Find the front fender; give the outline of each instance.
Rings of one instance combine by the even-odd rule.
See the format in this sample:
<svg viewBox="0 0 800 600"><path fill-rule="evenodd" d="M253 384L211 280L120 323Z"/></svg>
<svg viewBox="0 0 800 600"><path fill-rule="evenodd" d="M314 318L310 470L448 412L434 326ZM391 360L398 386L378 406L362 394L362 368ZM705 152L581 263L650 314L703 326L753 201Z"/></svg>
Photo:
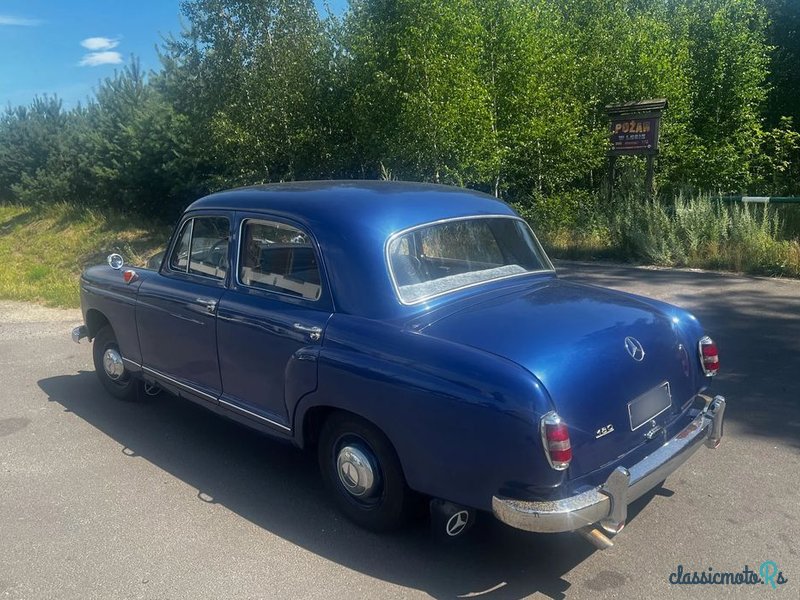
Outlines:
<svg viewBox="0 0 800 600"><path fill-rule="evenodd" d="M123 356L137 363L141 363L141 355L136 324L135 307L138 288L151 272L144 269L135 269L140 278L130 284L123 282L121 271L112 269L104 264L87 269L82 275L80 282L81 304L84 321L89 327L89 335L91 339L106 320L113 329Z"/></svg>

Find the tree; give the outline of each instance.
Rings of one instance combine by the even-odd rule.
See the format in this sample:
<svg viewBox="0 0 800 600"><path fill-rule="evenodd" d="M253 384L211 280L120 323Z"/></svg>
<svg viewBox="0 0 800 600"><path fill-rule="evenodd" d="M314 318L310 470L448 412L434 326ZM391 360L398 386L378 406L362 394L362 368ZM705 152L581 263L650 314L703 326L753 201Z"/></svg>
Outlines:
<svg viewBox="0 0 800 600"><path fill-rule="evenodd" d="M70 116L62 110L62 101L55 96L35 97L30 106L9 107L0 120L0 199L15 199L14 187L20 184L25 178L30 179L46 167L53 157L64 151L62 135Z"/></svg>
<svg viewBox="0 0 800 600"><path fill-rule="evenodd" d="M769 79L769 92L767 108L767 118L769 126L779 126L782 117L789 117L795 125L800 124L800 70L798 66L800 62L800 2L796 0L764 0L769 19L769 26L767 32L767 41L773 49Z"/></svg>
<svg viewBox="0 0 800 600"><path fill-rule="evenodd" d="M481 49L479 44L481 33L480 15L470 0L434 0L429 2L372 0L354 3L345 21L344 47L350 107L352 112L356 159L364 173L375 174L384 165L403 178L481 186L489 180L495 139L491 121L490 99L480 73Z"/></svg>
<svg viewBox="0 0 800 600"><path fill-rule="evenodd" d="M331 150L327 137L332 128L329 116L331 88L330 69L332 58L331 42L311 0L256 0L250 1L192 0L181 3L189 25L179 38L168 41L163 53L164 74L158 84L174 105L191 122L189 135L196 150L206 153L211 186L253 183L324 176L330 171Z"/></svg>

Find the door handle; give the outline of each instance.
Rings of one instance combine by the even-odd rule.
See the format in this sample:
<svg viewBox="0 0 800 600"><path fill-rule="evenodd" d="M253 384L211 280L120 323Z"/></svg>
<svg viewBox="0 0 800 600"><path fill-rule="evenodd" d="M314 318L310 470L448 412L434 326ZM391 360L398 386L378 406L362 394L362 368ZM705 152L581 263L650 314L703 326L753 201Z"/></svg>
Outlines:
<svg viewBox="0 0 800 600"><path fill-rule="evenodd" d="M293 326L295 330L308 334L310 339L313 341L318 341L321 337L322 332L322 328L315 326L310 326L304 325L300 323L294 323Z"/></svg>
<svg viewBox="0 0 800 600"><path fill-rule="evenodd" d="M209 313L214 313L217 305L217 300L209 298L204 298L200 297L195 299L196 303L204 306Z"/></svg>

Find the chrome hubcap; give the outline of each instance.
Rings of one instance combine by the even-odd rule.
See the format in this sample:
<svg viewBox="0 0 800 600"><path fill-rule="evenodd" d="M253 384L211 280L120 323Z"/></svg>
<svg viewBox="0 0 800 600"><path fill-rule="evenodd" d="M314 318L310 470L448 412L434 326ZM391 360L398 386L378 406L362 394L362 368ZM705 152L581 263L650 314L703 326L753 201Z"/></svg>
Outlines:
<svg viewBox="0 0 800 600"><path fill-rule="evenodd" d="M118 350L110 348L105 351L103 358L103 364L105 372L109 378L116 381L124 374L124 367L122 358Z"/></svg>
<svg viewBox="0 0 800 600"><path fill-rule="evenodd" d="M340 480L345 489L352 495L356 497L367 496L374 491L376 482L374 463L368 453L363 449L357 446L347 445L340 449L337 459L337 472Z"/></svg>

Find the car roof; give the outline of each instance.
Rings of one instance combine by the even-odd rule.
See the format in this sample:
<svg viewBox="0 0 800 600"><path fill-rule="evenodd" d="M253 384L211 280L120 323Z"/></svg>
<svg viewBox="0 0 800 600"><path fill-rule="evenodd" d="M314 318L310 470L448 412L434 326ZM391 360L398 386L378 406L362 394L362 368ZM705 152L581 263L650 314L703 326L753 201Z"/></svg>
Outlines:
<svg viewBox="0 0 800 600"><path fill-rule="evenodd" d="M310 230L320 247L337 310L362 316L379 317L400 316L405 310L398 301L385 264L385 243L392 234L421 224L462 217L489 215L517 216L513 209L503 201L479 192L450 186L394 181L330 180L273 184L241 188L215 193L198 200L187 208L187 212L202 210L222 210L249 213L264 213L298 223Z"/></svg>
<svg viewBox="0 0 800 600"><path fill-rule="evenodd" d="M329 180L319 181L279 183L239 188L215 193L195 201L187 210L214 209L279 212L292 215L299 221L320 221L323 216L331 224L346 228L367 221L374 227L389 222L393 231L435 220L478 214L515 214L506 203L481 192L450 186L410 182L355 180Z"/></svg>

